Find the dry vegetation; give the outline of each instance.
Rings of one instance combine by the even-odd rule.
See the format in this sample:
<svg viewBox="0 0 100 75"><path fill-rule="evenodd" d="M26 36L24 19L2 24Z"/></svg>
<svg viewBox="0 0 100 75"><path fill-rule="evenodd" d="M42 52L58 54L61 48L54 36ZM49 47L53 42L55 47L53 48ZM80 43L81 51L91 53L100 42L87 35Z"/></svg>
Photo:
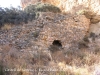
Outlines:
<svg viewBox="0 0 100 75"><path fill-rule="evenodd" d="M9 24L10 25L16 25L24 23L28 23L26 22L31 21L34 19L35 19L36 13L33 13L29 14L31 13L26 13L20 9L11 7L12 8L6 8L0 7L0 28L5 25L5 27L3 28L9 28ZM8 27L7 27L7 26L8 26Z"/></svg>
<svg viewBox="0 0 100 75"><path fill-rule="evenodd" d="M55 6L50 4L44 3L39 2L39 3L34 4L32 5L28 5L24 10L24 11L29 13L40 12L47 12L60 13L62 11L57 7Z"/></svg>
<svg viewBox="0 0 100 75"><path fill-rule="evenodd" d="M59 68L59 71L55 72L55 75L99 75L100 73L99 71L97 72L96 73L97 69L96 70L97 67L100 68L99 65L100 67L99 63L100 65L100 48L96 48L95 50L91 50L88 48L82 48L78 50L70 50L66 52L66 56L68 59L67 58L67 63L63 62L59 62L58 64ZM60 58L60 57L61 56L57 57ZM49 72L48 75L50 75ZM62 57L61 59L63 59ZM57 67L56 69L58 69Z"/></svg>

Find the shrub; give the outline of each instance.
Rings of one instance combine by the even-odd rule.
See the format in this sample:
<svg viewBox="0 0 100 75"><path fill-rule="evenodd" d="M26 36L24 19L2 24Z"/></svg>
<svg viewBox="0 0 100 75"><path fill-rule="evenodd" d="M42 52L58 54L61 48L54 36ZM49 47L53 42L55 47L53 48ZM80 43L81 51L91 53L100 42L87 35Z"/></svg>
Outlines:
<svg viewBox="0 0 100 75"><path fill-rule="evenodd" d="M89 43L89 41L88 36L84 36L83 41Z"/></svg>
<svg viewBox="0 0 100 75"><path fill-rule="evenodd" d="M88 48L88 43L84 41L80 41L78 44L79 49L84 48Z"/></svg>
<svg viewBox="0 0 100 75"><path fill-rule="evenodd" d="M91 37L93 41L95 41L96 35L95 33L91 32L90 35L90 39Z"/></svg>
<svg viewBox="0 0 100 75"><path fill-rule="evenodd" d="M36 4L27 6L24 10L24 11L28 13L41 12L49 12L58 13L62 11L57 7L53 5L49 4L42 3L38 3Z"/></svg>
<svg viewBox="0 0 100 75"><path fill-rule="evenodd" d="M4 26L3 25L8 23L9 24L13 24L17 25L23 22L26 23L29 21L33 21L31 20L35 19L36 14L34 13L27 13L19 9L15 8L11 7L13 8L4 8L0 7L0 27Z"/></svg>
<svg viewBox="0 0 100 75"><path fill-rule="evenodd" d="M3 67L4 66L0 65L0 75L4 75Z"/></svg>

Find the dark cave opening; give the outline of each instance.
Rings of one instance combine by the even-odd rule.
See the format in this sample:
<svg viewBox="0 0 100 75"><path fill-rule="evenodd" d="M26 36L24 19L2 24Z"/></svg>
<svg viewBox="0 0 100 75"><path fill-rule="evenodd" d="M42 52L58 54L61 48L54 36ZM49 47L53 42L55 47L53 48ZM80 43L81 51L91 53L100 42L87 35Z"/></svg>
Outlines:
<svg viewBox="0 0 100 75"><path fill-rule="evenodd" d="M50 45L49 50L52 52L54 52L62 50L62 44L60 40L54 40L52 43L52 45Z"/></svg>
<svg viewBox="0 0 100 75"><path fill-rule="evenodd" d="M54 40L52 44L52 45L60 47L62 47L61 41L59 40Z"/></svg>

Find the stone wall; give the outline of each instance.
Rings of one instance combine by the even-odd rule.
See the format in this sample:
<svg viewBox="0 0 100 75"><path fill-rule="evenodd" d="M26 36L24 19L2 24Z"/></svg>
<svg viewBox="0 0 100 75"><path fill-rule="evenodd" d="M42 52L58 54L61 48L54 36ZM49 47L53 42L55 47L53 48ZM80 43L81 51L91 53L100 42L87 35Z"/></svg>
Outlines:
<svg viewBox="0 0 100 75"><path fill-rule="evenodd" d="M68 49L70 47L72 47L72 43L75 47L75 43L76 44L83 39L87 32L89 28L89 23L90 23L89 19L88 19L83 15L69 15L71 14L66 15L51 13L47 12L49 13L43 13L41 17L44 18L44 23L45 23L43 28L40 33L38 38L39 44L42 44L40 45L44 47L42 48L48 48L51 44L52 46L52 44L55 40L59 40L59 42L61 42L63 48L67 48Z"/></svg>

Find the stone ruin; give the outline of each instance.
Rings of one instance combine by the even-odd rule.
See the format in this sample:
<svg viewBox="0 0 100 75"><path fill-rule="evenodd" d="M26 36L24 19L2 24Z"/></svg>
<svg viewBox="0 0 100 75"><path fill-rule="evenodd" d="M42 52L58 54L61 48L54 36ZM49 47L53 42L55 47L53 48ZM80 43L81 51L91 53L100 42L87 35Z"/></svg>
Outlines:
<svg viewBox="0 0 100 75"><path fill-rule="evenodd" d="M89 29L90 20L88 19L83 15L73 15L67 14L69 15L58 14L47 12L49 13L43 13L41 17L44 18L44 23L43 21L44 25L43 28L40 33L38 39L40 45L41 43L42 48L47 48L51 46L49 45L56 45L61 47L67 49L73 45L75 46L76 43L76 46L78 42L82 40L87 33L87 32Z"/></svg>

